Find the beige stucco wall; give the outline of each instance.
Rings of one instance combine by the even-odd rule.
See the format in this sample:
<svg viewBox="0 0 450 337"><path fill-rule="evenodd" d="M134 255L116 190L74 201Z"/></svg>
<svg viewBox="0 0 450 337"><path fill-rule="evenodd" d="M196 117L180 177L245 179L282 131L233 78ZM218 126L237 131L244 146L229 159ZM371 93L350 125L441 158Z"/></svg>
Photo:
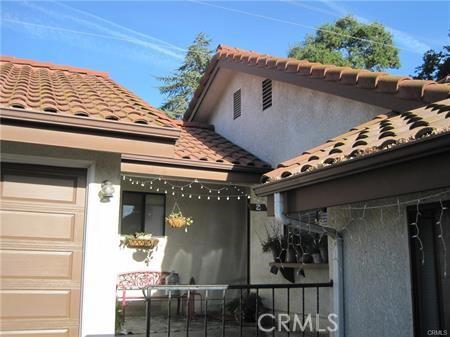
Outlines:
<svg viewBox="0 0 450 337"><path fill-rule="evenodd" d="M219 201L212 198L211 200L183 197L177 196L177 202L183 214L193 218L194 224L187 230L173 229L166 225L165 230L165 237L159 237L160 243L155 251L149 264L145 263L140 256L136 255L136 249L119 248L118 270L123 271L151 270L160 271L174 271L178 273L182 284L188 284L192 276L197 284L240 284L246 282L247 264L246 251L247 241L247 229L246 200L227 200L223 198ZM152 192L143 187L124 181L122 188L126 191L139 191ZM166 199L166 215L170 214L175 201L170 189ZM197 194L206 194L205 190L193 187L190 191ZM116 241L118 246L121 237L117 232ZM187 183L174 181L172 183L181 185ZM215 185L207 185L214 188Z"/></svg>
<svg viewBox="0 0 450 337"><path fill-rule="evenodd" d="M413 320L411 286L411 279L407 211L408 206L418 206L415 201L405 205L362 210L362 209L349 211L348 207L377 207L381 205L397 204L398 199L400 203L442 192L440 191L432 191L425 193L406 195L398 198L389 198L365 203L328 208L329 225L343 232L343 258L345 321L345 337L359 337L363 335L369 337L390 337L394 335L400 337L413 337ZM439 201L440 199L433 198L421 201L419 205ZM442 196L442 200L448 200L450 193Z"/></svg>
<svg viewBox="0 0 450 337"><path fill-rule="evenodd" d="M232 76L228 76L228 85L222 86L217 99L205 97L205 105L209 110L209 122L215 126L217 132L242 147L274 166L342 133L359 124L367 121L386 110L370 105L281 82L273 81L273 106L262 112L261 83L264 78L242 73L236 73ZM242 115L233 121L233 93L241 88L242 100ZM218 91L213 86L210 90L211 96L213 91Z"/></svg>
<svg viewBox="0 0 450 337"><path fill-rule="evenodd" d="M47 146L1 141L2 160L26 163L68 167L84 167L88 169L87 184L86 216L84 236L84 260L82 288L81 336L96 335L106 335L114 333L115 312L116 260L117 251L116 238L118 227L119 214L120 176L120 155L114 154ZM116 191L114 197L108 202L101 202L98 193L103 180L110 180L113 184Z"/></svg>

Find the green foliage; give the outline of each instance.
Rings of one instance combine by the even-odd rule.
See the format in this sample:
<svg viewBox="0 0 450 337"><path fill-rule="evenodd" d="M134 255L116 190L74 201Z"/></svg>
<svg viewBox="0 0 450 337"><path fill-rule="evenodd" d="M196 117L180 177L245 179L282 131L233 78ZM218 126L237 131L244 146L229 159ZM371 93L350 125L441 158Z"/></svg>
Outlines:
<svg viewBox="0 0 450 337"><path fill-rule="evenodd" d="M171 76L157 78L164 84L159 87L161 94L165 95L166 99L160 108L167 113L170 117L177 118L181 118L187 108L189 103L211 58L212 53L209 48L211 40L203 33L199 33L196 37L192 45L189 46L183 63Z"/></svg>
<svg viewBox="0 0 450 337"><path fill-rule="evenodd" d="M325 64L333 64L339 66L348 66L378 71L388 68L400 68L400 63L397 48L393 46L393 42L391 33L387 31L383 25L379 23L364 24L350 16L346 16L333 23L327 24L320 26L314 35L308 35L303 42L296 45L289 50L289 57L293 57L299 59L305 59L311 62L319 62Z"/></svg>
<svg viewBox="0 0 450 337"><path fill-rule="evenodd" d="M418 79L431 80L439 80L450 74L450 45L448 45L443 47L442 51L429 50L424 53L423 58L423 64L415 68L415 74L414 78Z"/></svg>

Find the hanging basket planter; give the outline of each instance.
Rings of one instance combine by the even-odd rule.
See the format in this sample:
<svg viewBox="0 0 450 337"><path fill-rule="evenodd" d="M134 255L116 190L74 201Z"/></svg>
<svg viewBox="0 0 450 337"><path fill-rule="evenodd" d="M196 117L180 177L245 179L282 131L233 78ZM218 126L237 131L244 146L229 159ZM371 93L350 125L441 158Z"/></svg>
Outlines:
<svg viewBox="0 0 450 337"><path fill-rule="evenodd" d="M191 225L193 224L193 219L189 217L185 217L181 212L173 212L167 217L166 218L166 224L170 226L171 228L182 229L186 229Z"/></svg>
<svg viewBox="0 0 450 337"><path fill-rule="evenodd" d="M158 242L158 240L154 238L151 238L151 234L136 233L133 235L126 235L120 244L129 248L148 249L153 249L157 246Z"/></svg>

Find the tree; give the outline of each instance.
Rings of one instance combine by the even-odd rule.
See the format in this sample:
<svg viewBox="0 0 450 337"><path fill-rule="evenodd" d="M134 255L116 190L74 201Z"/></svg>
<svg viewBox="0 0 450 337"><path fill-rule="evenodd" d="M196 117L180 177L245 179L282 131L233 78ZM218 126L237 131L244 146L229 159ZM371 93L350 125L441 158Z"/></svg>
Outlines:
<svg viewBox="0 0 450 337"><path fill-rule="evenodd" d="M439 80L443 79L450 74L450 45L448 45L443 47L442 51L429 50L425 52L422 59L423 61L422 65L415 68L415 74L413 77L417 79L432 80Z"/></svg>
<svg viewBox="0 0 450 337"><path fill-rule="evenodd" d="M173 75L165 77L157 78L164 83L159 87L160 93L166 96L166 99L160 108L167 113L170 117L177 118L181 118L187 108L189 103L211 58L212 52L209 48L211 40L203 33L199 33L192 44L188 48L182 65L177 69Z"/></svg>
<svg viewBox="0 0 450 337"><path fill-rule="evenodd" d="M306 59L311 62L318 62L326 64L333 64L339 66L348 66L378 71L388 68L400 68L400 63L397 49L393 44L392 34L386 30L382 24L378 23L363 24L351 16L346 16L333 23L323 25L318 28L314 35L307 35L304 41L289 49L289 57L294 57L298 59Z"/></svg>

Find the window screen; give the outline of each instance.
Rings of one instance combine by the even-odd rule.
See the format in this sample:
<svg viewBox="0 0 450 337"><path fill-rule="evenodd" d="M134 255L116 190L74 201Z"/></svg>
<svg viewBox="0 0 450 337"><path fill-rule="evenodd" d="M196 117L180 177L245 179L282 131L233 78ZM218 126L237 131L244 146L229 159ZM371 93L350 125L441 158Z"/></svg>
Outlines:
<svg viewBox="0 0 450 337"><path fill-rule="evenodd" d="M134 192L123 192L122 203L121 234L133 234L137 232L142 232L149 233L155 236L164 236L165 202L165 195Z"/></svg>

